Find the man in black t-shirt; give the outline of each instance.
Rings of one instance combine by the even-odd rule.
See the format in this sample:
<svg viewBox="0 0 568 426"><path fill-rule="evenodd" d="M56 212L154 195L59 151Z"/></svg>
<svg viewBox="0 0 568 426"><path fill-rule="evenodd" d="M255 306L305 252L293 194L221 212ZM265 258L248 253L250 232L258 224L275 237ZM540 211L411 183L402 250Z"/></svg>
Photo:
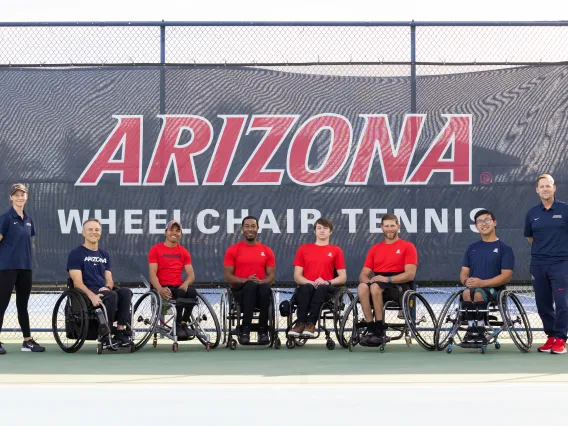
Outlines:
<svg viewBox="0 0 568 426"><path fill-rule="evenodd" d="M116 313L117 331L114 336L116 343L123 345L130 345L129 333L125 329L130 320L130 310L132 295L131 289L119 288L115 289L111 271L111 262L109 254L104 250L99 249L98 245L102 232L102 227L99 219L89 219L84 222L82 234L85 240L83 245L71 250L68 256L67 269L75 287L84 292L93 306L98 307L102 301L105 306L108 318L108 323L112 328Z"/></svg>

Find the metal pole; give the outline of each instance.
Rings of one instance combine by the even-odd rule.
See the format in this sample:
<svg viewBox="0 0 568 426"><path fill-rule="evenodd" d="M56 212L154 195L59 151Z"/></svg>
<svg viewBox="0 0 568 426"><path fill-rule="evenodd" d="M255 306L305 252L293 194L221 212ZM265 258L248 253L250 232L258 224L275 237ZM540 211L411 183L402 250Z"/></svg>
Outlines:
<svg viewBox="0 0 568 426"><path fill-rule="evenodd" d="M417 110L416 105L416 26L413 21L410 26L410 63L411 103L411 113L416 113Z"/></svg>
<svg viewBox="0 0 568 426"><path fill-rule="evenodd" d="M165 25L160 25L160 62L161 66L160 71L160 101L159 114L165 114L165 95L166 97L165 88L165 61L166 57L165 44Z"/></svg>

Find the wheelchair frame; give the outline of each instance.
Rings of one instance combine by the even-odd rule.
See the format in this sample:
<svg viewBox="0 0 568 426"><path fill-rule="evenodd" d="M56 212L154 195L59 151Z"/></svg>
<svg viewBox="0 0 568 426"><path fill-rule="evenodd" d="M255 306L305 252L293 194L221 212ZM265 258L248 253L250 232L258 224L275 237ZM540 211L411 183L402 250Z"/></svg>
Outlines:
<svg viewBox="0 0 568 426"><path fill-rule="evenodd" d="M271 286L270 300L268 316L268 327L269 343L262 344L258 342L250 342L243 344L240 340L239 332L241 327L242 313L240 304L235 301L231 288L227 288L221 295L220 308L220 314L222 321L222 332L223 336L222 343L228 348L235 350L239 344L245 346L264 346L273 347L280 350L281 345L281 341L278 336L275 300L274 291ZM251 324L251 332L258 332L259 309L255 308L253 312L253 321ZM236 339L232 336L237 335Z"/></svg>
<svg viewBox="0 0 568 426"><path fill-rule="evenodd" d="M383 319L385 327L385 334L381 343L378 347L380 352L384 352L387 343L404 338L407 346L412 345L412 338L416 339L420 346L428 351L434 351L436 348L433 337L431 343L424 338L420 333L418 326L427 320L425 315L417 319L414 312L416 301L417 298L424 305L433 325L432 334L434 335L437 325L437 319L430 305L424 297L414 289L409 289L404 292L401 297L401 302L389 300L383 303ZM345 342L344 348L348 348L351 353L355 346L360 343L361 337L365 336L368 332L366 322L364 318L359 321L359 313L362 313L358 293L345 312L340 328L340 343ZM404 322L387 323L387 311L401 311L403 312ZM353 319L351 329L346 324L351 316ZM374 307L371 299L371 306L373 318L374 318ZM388 336L389 331L396 333L394 336Z"/></svg>
<svg viewBox="0 0 568 426"><path fill-rule="evenodd" d="M112 343L112 324L108 324L108 315L105 305L101 302L98 307L91 306L85 293L74 286L70 277L67 282L67 289L61 294L56 302L52 315L52 332L59 347L66 353L75 353L83 346L86 340L97 340L97 354L102 354L104 350L110 350L114 352L126 346L122 345L118 346ZM136 327L132 325L144 318L139 313L136 321L137 309L145 298L152 297L149 291L141 295L135 303L130 306L131 319L126 329L131 333L129 348L130 352L135 352L141 349L147 342L151 334L151 330L147 331L139 341L135 341ZM96 312L100 307L110 332L105 336L100 335L99 330L101 325ZM64 326L62 331L58 323L59 309L65 301L64 312ZM61 338L60 332L74 336L68 338L75 341L71 346L65 344ZM96 321L97 327L97 335L95 339L89 338L89 332ZM152 331L157 321L157 315L154 315ZM151 318L144 321L152 323ZM75 327L70 331L68 327Z"/></svg>
<svg viewBox="0 0 568 426"><path fill-rule="evenodd" d="M329 350L334 350L336 345L330 335L332 331L326 327L326 320L333 321L333 329L338 341L341 341L341 336L339 332L340 323L343 317L339 315L345 308L343 300L338 300L345 295L348 297L350 303L354 298L353 294L346 286L338 286L336 292L331 299L326 301L320 306L316 328L316 332L313 337L305 336L289 336L289 332L297 322L297 317L293 321L293 314L297 312L298 305L296 301L298 288L292 292L280 292L286 294L293 294L289 300L290 308L287 318L287 327L285 331L286 341L286 348L291 349L302 346L309 340L314 340L319 338L322 331L325 333L326 347Z"/></svg>
<svg viewBox="0 0 568 426"><path fill-rule="evenodd" d="M500 334L506 330L516 346L523 353L529 352L532 345L532 331L528 317L516 294L506 289L500 289L497 294L496 299L488 301L486 309L475 308L475 312L485 312L485 335L486 343L478 342L464 343L460 332L466 332L468 322L465 316L470 310L463 308L463 292L467 288L462 288L452 294L445 304L440 314L435 336L436 348L440 351L445 349L448 354L452 352L454 346L472 349L479 349L481 354L485 354L488 345L493 345L498 350L502 346L498 340ZM518 312L515 319L509 316L508 304L513 304ZM515 324L522 324L527 335L526 341L521 337ZM451 324L448 334L441 339L442 328L447 323ZM498 312L502 319L492 319L490 314ZM452 308L453 303L459 298L459 305Z"/></svg>

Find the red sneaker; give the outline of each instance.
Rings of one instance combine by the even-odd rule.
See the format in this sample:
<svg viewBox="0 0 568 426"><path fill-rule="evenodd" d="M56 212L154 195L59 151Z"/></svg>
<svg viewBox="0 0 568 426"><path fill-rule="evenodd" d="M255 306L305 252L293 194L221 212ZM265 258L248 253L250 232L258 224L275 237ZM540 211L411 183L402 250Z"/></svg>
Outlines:
<svg viewBox="0 0 568 426"><path fill-rule="evenodd" d="M538 348L538 352L543 352L550 353L551 350L554 345L556 338L552 337L548 337L548 338L545 344L542 346Z"/></svg>
<svg viewBox="0 0 568 426"><path fill-rule="evenodd" d="M563 354L567 353L566 345L566 341L565 341L561 338L557 338L554 343L550 351L553 354Z"/></svg>

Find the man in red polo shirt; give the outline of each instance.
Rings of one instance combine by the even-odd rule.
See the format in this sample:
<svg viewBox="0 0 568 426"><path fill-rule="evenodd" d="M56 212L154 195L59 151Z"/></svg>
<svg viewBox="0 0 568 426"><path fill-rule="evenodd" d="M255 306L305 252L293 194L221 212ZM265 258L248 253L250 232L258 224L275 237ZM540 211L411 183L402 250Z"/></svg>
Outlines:
<svg viewBox="0 0 568 426"><path fill-rule="evenodd" d="M410 289L416 273L418 261L416 248L413 244L398 237L400 226L397 216L393 214L387 214L382 217L381 226L384 236L384 241L371 247L369 251L360 275L360 283L358 287L358 295L362 308L368 332L359 342L363 345L381 345L384 334L385 328L383 318L383 303L388 300L399 301L401 296L406 290ZM375 321L373 321L371 306L371 297L375 315ZM375 274L371 279L371 273Z"/></svg>
<svg viewBox="0 0 568 426"><path fill-rule="evenodd" d="M298 248L294 262L294 280L298 284L297 295L297 321L295 326L289 331L288 335L295 337L303 336L308 337L314 337L316 325L322 304L334 296L337 287L346 283L346 270L343 252L340 247L329 244L329 240L333 230L333 225L331 221L321 217L315 223L316 242L302 245ZM334 275L337 270L337 277Z"/></svg>
<svg viewBox="0 0 568 426"><path fill-rule="evenodd" d="M271 289L270 285L274 282L276 269L275 256L271 249L267 246L257 242L258 220L252 216L246 216L242 222L242 229L244 240L229 247L224 255L224 279L231 285L232 293L236 301L241 307L243 314L243 319L239 337L241 344L248 344L250 340L250 328L255 307L259 308L259 321L258 344L269 344L268 329L268 315L270 303Z"/></svg>
<svg viewBox="0 0 568 426"><path fill-rule="evenodd" d="M172 220L167 224L165 232L165 241L155 245L150 249L148 257L150 282L164 299L197 298L197 291L191 286L194 281L194 271L192 266L190 252L178 243L182 235L182 227L178 221ZM178 337L190 337L195 335L195 331L187 326L193 306L184 308L176 307L176 333ZM183 270L186 274L186 280L182 279Z"/></svg>

